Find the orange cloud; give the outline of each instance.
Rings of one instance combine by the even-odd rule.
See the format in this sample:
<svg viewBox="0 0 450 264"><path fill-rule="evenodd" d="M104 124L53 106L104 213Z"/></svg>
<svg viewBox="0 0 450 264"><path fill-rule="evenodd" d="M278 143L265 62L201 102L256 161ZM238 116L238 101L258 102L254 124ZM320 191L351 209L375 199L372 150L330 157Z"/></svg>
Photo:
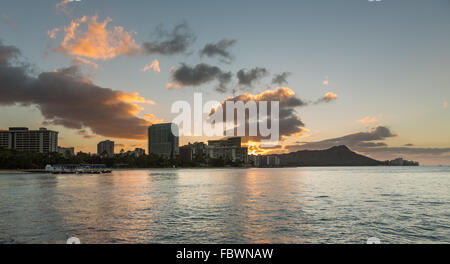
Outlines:
<svg viewBox="0 0 450 264"><path fill-rule="evenodd" d="M443 104L443 108L446 109L448 108L448 103L446 100Z"/></svg>
<svg viewBox="0 0 450 264"><path fill-rule="evenodd" d="M326 86L329 84L328 76L325 76L325 80L321 83Z"/></svg>
<svg viewBox="0 0 450 264"><path fill-rule="evenodd" d="M67 15L69 15L69 13L67 9L66 8L68 3L72 1L70 0L62 0L62 1L57 3L56 6L57 10L59 10L63 12Z"/></svg>
<svg viewBox="0 0 450 264"><path fill-rule="evenodd" d="M150 65L146 64L144 68L140 70L143 72L145 72L151 69L154 69L152 70L159 73L160 71L159 62L156 58L155 61L154 59Z"/></svg>
<svg viewBox="0 0 450 264"><path fill-rule="evenodd" d="M156 118L156 116L152 114L145 114L144 116L144 120L145 118L146 120L151 122L153 124L163 123L163 121L165 120Z"/></svg>
<svg viewBox="0 0 450 264"><path fill-rule="evenodd" d="M52 39L55 39L56 37L56 33L60 31L60 29L58 28L54 28L54 29L47 31L48 36Z"/></svg>
<svg viewBox="0 0 450 264"><path fill-rule="evenodd" d="M262 144L258 142L254 142L250 141L243 145L246 146L248 149L248 154L251 155L263 155L270 151L271 150L263 149L259 146Z"/></svg>
<svg viewBox="0 0 450 264"><path fill-rule="evenodd" d="M358 122L363 123L374 123L378 121L379 120L375 117L371 117L367 116L360 120L358 120Z"/></svg>
<svg viewBox="0 0 450 264"><path fill-rule="evenodd" d="M119 26L108 28L108 24L113 20L108 17L102 22L97 22L98 17L94 16L89 18L85 16L72 21L70 25L64 28L65 36L63 41L57 49L55 49L68 55L79 56L94 59L108 60L120 55L129 55L133 54L139 50L139 48L132 36L130 32L125 31L123 27ZM81 26L87 24L87 29L81 29Z"/></svg>
<svg viewBox="0 0 450 264"><path fill-rule="evenodd" d="M98 68L98 64L95 63L91 61L80 57L77 57L72 61L76 64L82 64L90 66L96 69Z"/></svg>
<svg viewBox="0 0 450 264"><path fill-rule="evenodd" d="M327 92L329 93L326 93L324 98L327 100L331 101L332 100L337 98L337 95L331 92Z"/></svg>
<svg viewBox="0 0 450 264"><path fill-rule="evenodd" d="M166 86L166 88L170 90L171 89L177 89L182 87L180 84L176 83L168 83Z"/></svg>
<svg viewBox="0 0 450 264"><path fill-rule="evenodd" d="M136 92L131 93L127 93L119 92L118 99L125 102L132 103L144 103L154 105L155 103L154 101L146 99L142 97Z"/></svg>

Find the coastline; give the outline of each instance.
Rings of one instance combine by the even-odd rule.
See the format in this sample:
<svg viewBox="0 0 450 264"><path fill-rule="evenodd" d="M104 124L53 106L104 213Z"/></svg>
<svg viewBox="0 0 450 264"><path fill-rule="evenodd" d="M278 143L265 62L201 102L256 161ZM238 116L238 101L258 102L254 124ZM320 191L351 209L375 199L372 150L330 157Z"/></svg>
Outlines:
<svg viewBox="0 0 450 264"><path fill-rule="evenodd" d="M0 175L3 174L26 174L27 172L23 170L4 170L0 169Z"/></svg>
<svg viewBox="0 0 450 264"><path fill-rule="evenodd" d="M446 166L422 166L424 165L418 166L390 166L383 165L379 166L295 166L273 167L182 167L170 168L164 167L158 168L152 167L154 168L111 168L112 171L122 171L145 170L172 170L193 169L234 169L238 170L247 169L265 169L288 168L308 168L331 167L448 167ZM45 173L45 170L21 169L15 169L17 170L9 169L0 169L0 175L7 174L28 174L41 173Z"/></svg>

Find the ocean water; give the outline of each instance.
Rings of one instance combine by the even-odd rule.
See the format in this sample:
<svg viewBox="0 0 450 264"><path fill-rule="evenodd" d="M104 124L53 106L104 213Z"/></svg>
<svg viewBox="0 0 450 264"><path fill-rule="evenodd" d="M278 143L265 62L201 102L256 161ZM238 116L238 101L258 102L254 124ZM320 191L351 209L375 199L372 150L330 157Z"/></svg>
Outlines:
<svg viewBox="0 0 450 264"><path fill-rule="evenodd" d="M78 237L82 243L365 243L369 237L377 237L384 243L450 243L450 167L326 167L320 168L228 169L167 169L116 171L111 174L101 175L0 174L0 243L65 243L69 237Z"/></svg>

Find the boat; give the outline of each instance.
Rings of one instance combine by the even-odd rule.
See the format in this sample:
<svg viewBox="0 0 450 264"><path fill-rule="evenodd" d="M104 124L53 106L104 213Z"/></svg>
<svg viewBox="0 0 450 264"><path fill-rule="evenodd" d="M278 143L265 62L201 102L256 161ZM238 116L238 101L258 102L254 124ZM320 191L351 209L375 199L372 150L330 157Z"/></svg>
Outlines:
<svg viewBox="0 0 450 264"><path fill-rule="evenodd" d="M107 168L105 164L80 164L82 165L74 164L57 164L53 165L46 165L45 170L47 172L55 174L100 174L111 173L112 171L111 169Z"/></svg>

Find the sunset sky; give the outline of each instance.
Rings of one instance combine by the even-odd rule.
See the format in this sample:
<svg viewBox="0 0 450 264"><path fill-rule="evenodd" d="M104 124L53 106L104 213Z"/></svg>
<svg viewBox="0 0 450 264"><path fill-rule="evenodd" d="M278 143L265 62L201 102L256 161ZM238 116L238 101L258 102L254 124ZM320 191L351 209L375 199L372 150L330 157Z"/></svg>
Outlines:
<svg viewBox="0 0 450 264"><path fill-rule="evenodd" d="M386 0L371 2L366 0L254 1L136 1L103 0L60 1L1 0L0 8L0 130L13 126L46 127L60 132L60 146L75 147L76 151L95 152L98 141L109 139L116 141L116 150L147 146L145 127L154 122L170 122L176 115L170 113L171 104L178 100L192 101L194 92L202 92L205 100L222 101L233 98L265 97L280 100L284 114L281 118L283 139L278 148L267 150L276 153L307 149L320 149L343 144L358 152L382 160L400 157L419 161L425 165L450 165L450 10L449 0L416 1ZM180 144L209 139L182 137Z"/></svg>

